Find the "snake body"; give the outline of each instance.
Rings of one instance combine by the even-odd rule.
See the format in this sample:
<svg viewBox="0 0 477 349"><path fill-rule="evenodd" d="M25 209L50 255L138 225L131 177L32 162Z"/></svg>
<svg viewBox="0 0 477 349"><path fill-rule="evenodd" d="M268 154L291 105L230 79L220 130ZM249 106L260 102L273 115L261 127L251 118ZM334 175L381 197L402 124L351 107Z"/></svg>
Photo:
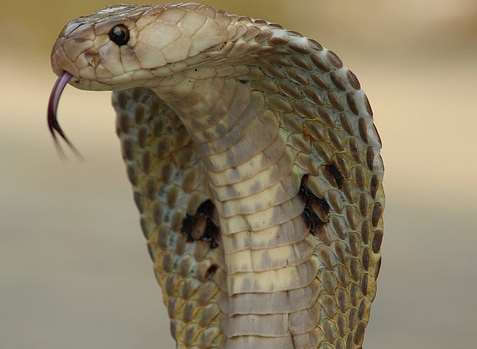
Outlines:
<svg viewBox="0 0 477 349"><path fill-rule="evenodd" d="M116 6L70 22L59 36L52 53L53 70L60 76L71 75L70 84L83 89L113 91L113 105L117 114L117 132L145 238L170 319L171 331L178 348L273 349L349 349L362 347L381 260L380 250L383 234L383 164L380 155L381 142L373 122L373 113L356 77L334 53L313 40L269 22L230 14L201 4L183 3L153 6ZM61 129L52 113L50 119L53 131Z"/></svg>

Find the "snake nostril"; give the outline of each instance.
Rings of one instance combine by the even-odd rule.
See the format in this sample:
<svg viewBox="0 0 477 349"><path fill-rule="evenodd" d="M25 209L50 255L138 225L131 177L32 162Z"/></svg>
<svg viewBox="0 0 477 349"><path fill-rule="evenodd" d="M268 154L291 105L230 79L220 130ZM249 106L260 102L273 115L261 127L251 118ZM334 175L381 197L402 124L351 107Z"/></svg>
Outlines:
<svg viewBox="0 0 477 349"><path fill-rule="evenodd" d="M89 49L85 51L84 56L89 66L94 68L97 67L100 61L98 54L94 49Z"/></svg>

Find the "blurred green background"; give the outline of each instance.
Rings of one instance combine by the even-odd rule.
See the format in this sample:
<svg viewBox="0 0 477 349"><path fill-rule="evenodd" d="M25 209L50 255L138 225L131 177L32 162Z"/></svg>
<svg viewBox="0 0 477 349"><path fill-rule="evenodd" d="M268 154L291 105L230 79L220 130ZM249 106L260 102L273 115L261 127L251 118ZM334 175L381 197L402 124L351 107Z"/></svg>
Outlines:
<svg viewBox="0 0 477 349"><path fill-rule="evenodd" d="M373 105L376 123L384 142L383 156L386 164L385 186L387 195L383 267L365 345L367 349L428 348L475 348L477 319L477 106L477 2L473 0L376 0L342 1L225 0L204 2L236 13L269 19L314 38L335 51L358 75ZM49 49L67 19L90 13L115 1L8 1L2 1L0 16L1 43L0 66L0 349L53 348L173 348L161 295L154 279L114 132L114 119L109 93L93 93L67 88L60 107L61 123L86 157L86 161L59 161L46 128L45 114L47 99L55 78L49 67Z"/></svg>

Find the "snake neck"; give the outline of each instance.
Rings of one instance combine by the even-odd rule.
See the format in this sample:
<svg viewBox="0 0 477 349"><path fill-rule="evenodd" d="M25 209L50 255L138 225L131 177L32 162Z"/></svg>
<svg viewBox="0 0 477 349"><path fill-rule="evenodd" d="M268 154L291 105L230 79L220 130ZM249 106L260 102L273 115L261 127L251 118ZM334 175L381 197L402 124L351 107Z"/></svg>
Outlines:
<svg viewBox="0 0 477 349"><path fill-rule="evenodd" d="M208 190L218 212L221 234L221 247L224 251L227 286L220 303L224 318L222 323L223 331L227 338L225 348L236 348L261 347L290 348L300 335L295 327L297 323L305 324L302 331L306 333L306 315L316 298L317 285L313 285L317 269L312 255L313 245L302 218L304 204L298 195L302 175L294 166L295 153L286 145L287 134L280 127L278 116L268 108L266 94L252 89L245 79L211 79L192 82L186 79L171 94L163 90L157 92L176 112L195 142L196 150L201 157L203 170L206 174Z"/></svg>

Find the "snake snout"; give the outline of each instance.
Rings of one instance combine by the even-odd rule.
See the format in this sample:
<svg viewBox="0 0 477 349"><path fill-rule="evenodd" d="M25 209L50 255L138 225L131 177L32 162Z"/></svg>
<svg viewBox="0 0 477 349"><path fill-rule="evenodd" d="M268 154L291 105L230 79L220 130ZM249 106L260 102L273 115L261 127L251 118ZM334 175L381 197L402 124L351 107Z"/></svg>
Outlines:
<svg viewBox="0 0 477 349"><path fill-rule="evenodd" d="M60 76L66 71L73 76L77 76L78 72L78 69L68 56L67 56L63 47L64 42L63 38L59 38L55 44L52 51L51 56L51 64L52 68L56 75Z"/></svg>

